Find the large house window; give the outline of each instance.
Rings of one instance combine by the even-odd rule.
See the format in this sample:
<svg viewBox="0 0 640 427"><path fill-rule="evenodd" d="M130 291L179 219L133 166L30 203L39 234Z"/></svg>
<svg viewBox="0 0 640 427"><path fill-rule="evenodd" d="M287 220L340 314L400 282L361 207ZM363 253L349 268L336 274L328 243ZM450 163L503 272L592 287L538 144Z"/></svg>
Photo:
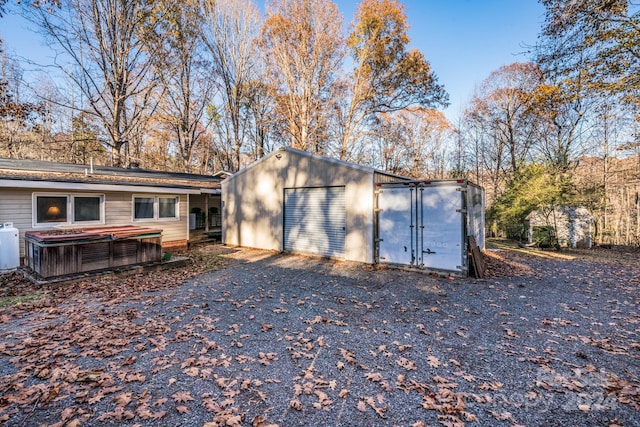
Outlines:
<svg viewBox="0 0 640 427"><path fill-rule="evenodd" d="M84 194L48 194L34 193L33 198L34 211L33 226L40 226L67 225L76 224L80 225L93 224L104 224L104 195Z"/></svg>
<svg viewBox="0 0 640 427"><path fill-rule="evenodd" d="M176 196L133 196L133 217L134 221L154 220L179 220L179 204L180 198Z"/></svg>

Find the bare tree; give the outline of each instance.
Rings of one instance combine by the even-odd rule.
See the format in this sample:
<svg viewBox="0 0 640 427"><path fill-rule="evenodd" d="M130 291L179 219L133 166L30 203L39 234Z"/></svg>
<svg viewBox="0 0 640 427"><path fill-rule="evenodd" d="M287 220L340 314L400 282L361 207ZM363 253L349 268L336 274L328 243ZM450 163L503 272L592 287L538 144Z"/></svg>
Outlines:
<svg viewBox="0 0 640 427"><path fill-rule="evenodd" d="M511 173L515 173L520 165L527 159L529 152L535 142L536 115L532 114L534 108L535 96L536 91L542 82L542 75L537 66L531 63L514 63L500 68L490 74L477 89L474 97L475 113L479 119L484 120L494 136L506 150L506 158Z"/></svg>
<svg viewBox="0 0 640 427"><path fill-rule="evenodd" d="M446 176L450 160L448 148L448 144L453 134L453 127L442 113L432 109L413 107L391 113L381 113L371 128L371 139L374 146L374 155L373 164L386 170L396 173L418 178L442 179Z"/></svg>
<svg viewBox="0 0 640 427"><path fill-rule="evenodd" d="M274 122L272 118L275 106L275 90L273 86L260 79L256 79L247 83L248 87L246 102L244 107L251 121L251 136L252 144L251 153L254 160L261 158L273 149L273 142L271 141L273 133Z"/></svg>
<svg viewBox="0 0 640 427"><path fill-rule="evenodd" d="M274 80L278 90L277 102L279 115L283 118L286 124L285 128L292 146L300 149L325 153L327 144L326 137L328 125L328 115L331 111L331 97L335 81L345 53L342 23L342 16L334 2L327 0L274 0L267 5L267 18L262 29L262 47L265 51L269 74Z"/></svg>
<svg viewBox="0 0 640 427"><path fill-rule="evenodd" d="M163 113L156 119L156 124L167 128L170 132L170 140L174 143L183 171L191 172L193 166L192 157L195 146L200 143L206 131L205 111L212 95L214 81L208 72L202 50L203 46L200 36L203 28L199 0L189 0L179 3L163 0L158 2L153 10L155 18L145 33L145 42L155 54L152 58L162 89L160 93L159 109Z"/></svg>
<svg viewBox="0 0 640 427"><path fill-rule="evenodd" d="M54 7L60 7L60 0L35 0L26 2L35 8L39 8L44 7L48 9L52 9ZM0 19L4 16L6 9L6 5L8 2L8 0L0 0ZM16 4L21 4L21 0L16 0Z"/></svg>
<svg viewBox="0 0 640 427"><path fill-rule="evenodd" d="M407 160L402 150L398 149L404 137L404 130L400 124L394 117L392 113L380 113L373 121L371 126L372 156L370 163L375 167L393 173L399 174L408 169Z"/></svg>
<svg viewBox="0 0 640 427"><path fill-rule="evenodd" d="M149 8L146 1L106 0L68 0L59 8L48 10L25 8L25 14L40 27L51 47L63 54L56 58L56 65L78 88L83 95L87 111L96 116L104 127L113 155L112 162L117 165L128 165L128 147L131 141L141 140L139 133L153 108L154 102L152 94L156 84L150 59L153 54L148 52L139 32L149 15Z"/></svg>
<svg viewBox="0 0 640 427"><path fill-rule="evenodd" d="M221 104L216 107L213 119L221 150L227 153L226 168L231 171L239 170L241 161L241 154L246 138L250 121L243 113L243 105L249 97L250 82L255 79L255 69L259 56L255 43L261 20L260 15L253 1L241 0L205 0L203 10L205 22L203 34L204 42L210 54L214 76L220 88Z"/></svg>
<svg viewBox="0 0 640 427"><path fill-rule="evenodd" d="M38 139L42 140L37 128L42 131L42 123L47 114L46 106L42 102L36 103L24 99L21 90L22 70L18 62L8 57L0 49L0 155L11 158L39 158L38 148L34 149L34 142ZM0 38L0 48L2 47Z"/></svg>

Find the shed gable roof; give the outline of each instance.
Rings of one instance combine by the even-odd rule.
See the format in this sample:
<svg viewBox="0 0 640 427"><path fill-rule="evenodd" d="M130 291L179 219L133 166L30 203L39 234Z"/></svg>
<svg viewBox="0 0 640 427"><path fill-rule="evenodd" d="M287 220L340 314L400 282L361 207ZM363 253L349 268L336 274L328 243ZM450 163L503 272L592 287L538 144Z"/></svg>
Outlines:
<svg viewBox="0 0 640 427"><path fill-rule="evenodd" d="M330 165L345 167L353 170L357 170L366 173L374 174L375 173L385 175L402 180L409 179L403 176L394 174L366 166L333 158L310 152L289 147L280 147L279 149L275 150L264 157L252 163L245 168L228 177L225 181L240 175L260 165L264 162L277 155L286 152L324 162Z"/></svg>

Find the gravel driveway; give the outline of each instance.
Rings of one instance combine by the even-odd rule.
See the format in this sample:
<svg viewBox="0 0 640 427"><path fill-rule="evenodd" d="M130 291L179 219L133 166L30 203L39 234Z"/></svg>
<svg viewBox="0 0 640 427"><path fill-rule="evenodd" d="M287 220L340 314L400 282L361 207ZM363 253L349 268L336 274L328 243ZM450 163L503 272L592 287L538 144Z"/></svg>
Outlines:
<svg viewBox="0 0 640 427"><path fill-rule="evenodd" d="M225 267L194 278L177 287L108 298L70 298L64 303L34 307L17 315L4 314L0 328L0 419L8 425L270 426L429 426L433 425L640 426L640 267L627 264L527 257L505 252L494 262L501 270L500 276L482 280L443 278L420 273L252 250L227 250Z"/></svg>

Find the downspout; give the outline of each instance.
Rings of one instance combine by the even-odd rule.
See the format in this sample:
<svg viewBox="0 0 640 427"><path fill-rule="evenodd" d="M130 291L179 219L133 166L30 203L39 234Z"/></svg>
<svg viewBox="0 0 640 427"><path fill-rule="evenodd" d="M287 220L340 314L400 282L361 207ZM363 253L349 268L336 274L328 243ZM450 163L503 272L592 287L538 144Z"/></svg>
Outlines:
<svg viewBox="0 0 640 427"><path fill-rule="evenodd" d="M205 232L209 232L209 220L210 222L209 213L209 201L210 195L206 193L204 193L205 203L205 210L204 214L205 224Z"/></svg>
<svg viewBox="0 0 640 427"><path fill-rule="evenodd" d="M187 244L187 248L189 247L190 239L190 226L189 222L190 218L189 214L190 210L189 208L190 202L190 194L186 194L186 216L185 214L186 220L186 234L187 240L186 238Z"/></svg>

